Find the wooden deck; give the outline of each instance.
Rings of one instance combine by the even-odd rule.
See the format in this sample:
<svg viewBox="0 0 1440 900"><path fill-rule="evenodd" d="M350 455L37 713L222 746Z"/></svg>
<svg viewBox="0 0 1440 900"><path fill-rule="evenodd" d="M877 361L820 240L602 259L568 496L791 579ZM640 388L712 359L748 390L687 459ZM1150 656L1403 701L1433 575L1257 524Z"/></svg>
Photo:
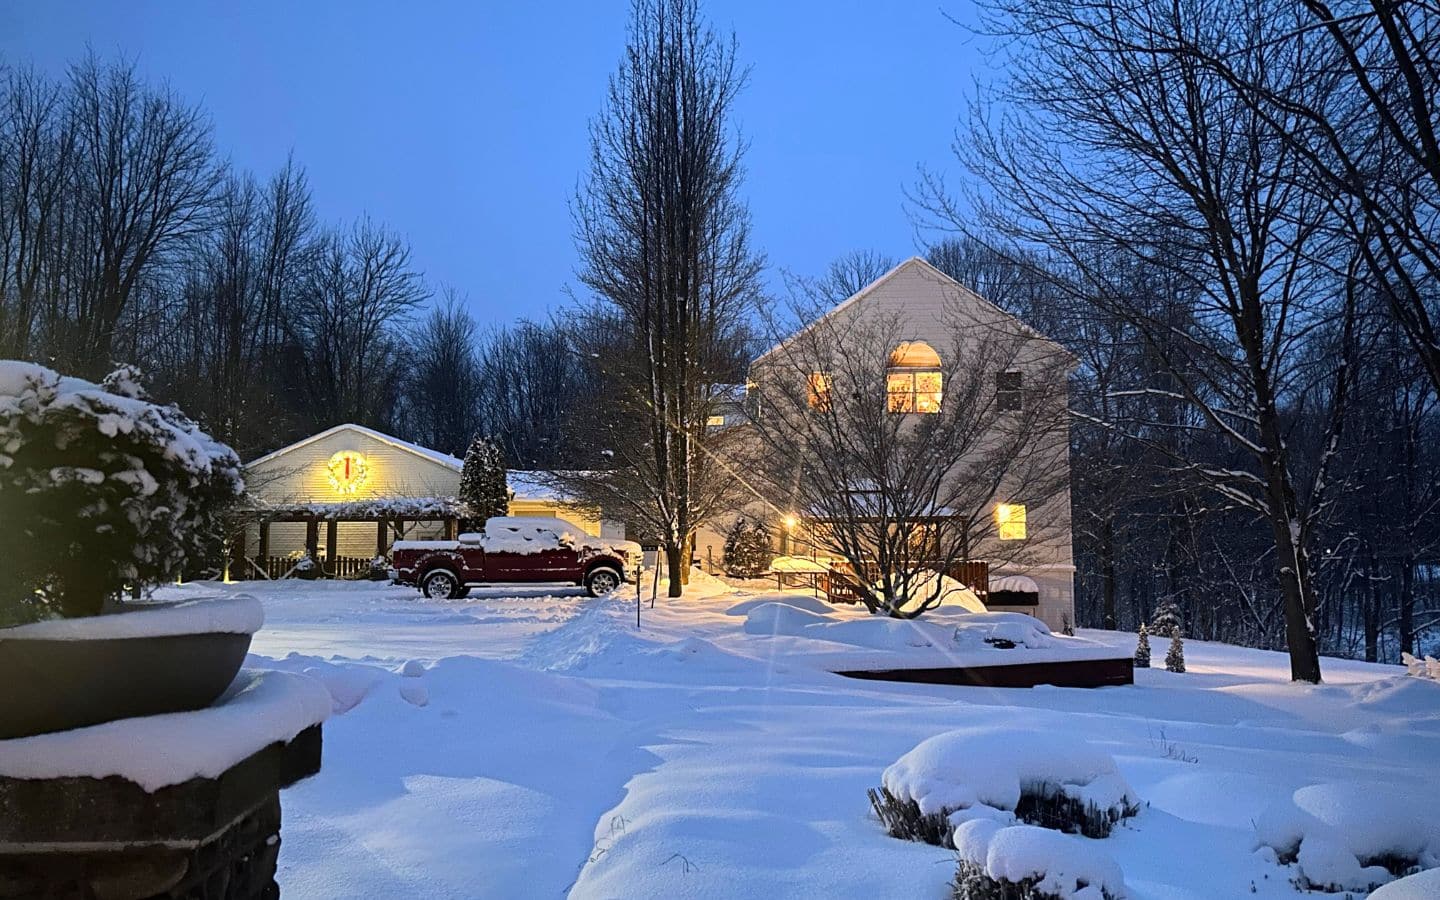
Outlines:
<svg viewBox="0 0 1440 900"><path fill-rule="evenodd" d="M1129 658L1109 658L1105 659L1081 659L1068 661L1019 663L1007 665L838 671L834 673L850 678L927 684L1008 688L1031 687L1042 684L1063 687L1080 687L1084 688L1134 684L1133 660Z"/></svg>

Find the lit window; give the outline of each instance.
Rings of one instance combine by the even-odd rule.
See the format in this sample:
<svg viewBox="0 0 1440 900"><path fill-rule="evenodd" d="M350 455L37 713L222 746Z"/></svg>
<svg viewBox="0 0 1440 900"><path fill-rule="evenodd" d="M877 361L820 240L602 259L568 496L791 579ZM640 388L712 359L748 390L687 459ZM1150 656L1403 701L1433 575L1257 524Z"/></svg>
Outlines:
<svg viewBox="0 0 1440 900"><path fill-rule="evenodd" d="M833 379L830 374L822 372L814 372L809 375L807 386L807 398L809 406L814 409L827 412L831 407Z"/></svg>
<svg viewBox="0 0 1440 900"><path fill-rule="evenodd" d="M996 376L997 392L996 396L998 412L1021 411L1023 403L1022 380L1023 376L1020 371L998 372Z"/></svg>
<svg viewBox="0 0 1440 900"><path fill-rule="evenodd" d="M910 413L935 414L941 411L943 376L939 371L914 371L892 370L887 375L887 409L893 413Z"/></svg>
<svg viewBox="0 0 1440 900"><path fill-rule="evenodd" d="M943 393L943 374L939 371L941 363L938 355L926 342L903 342L891 353L886 383L888 411L894 413L912 413L935 414L940 412Z"/></svg>
<svg viewBox="0 0 1440 900"><path fill-rule="evenodd" d="M725 415L712 415L707 418L707 427L723 427L725 424Z"/></svg>
<svg viewBox="0 0 1440 900"><path fill-rule="evenodd" d="M1000 540L1021 540L1026 538L1026 506L1019 504L1009 504L1001 503L996 505L994 514Z"/></svg>

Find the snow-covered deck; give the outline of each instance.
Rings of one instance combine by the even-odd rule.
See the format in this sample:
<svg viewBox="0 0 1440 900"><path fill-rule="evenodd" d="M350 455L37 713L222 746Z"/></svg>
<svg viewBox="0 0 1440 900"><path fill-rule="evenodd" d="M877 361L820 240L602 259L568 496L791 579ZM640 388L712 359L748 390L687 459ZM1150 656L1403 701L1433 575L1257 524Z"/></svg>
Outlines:
<svg viewBox="0 0 1440 900"><path fill-rule="evenodd" d="M747 633L737 605L762 598L700 583L683 601L646 602L636 631L634 593L604 601L533 591L480 591L461 601L423 602L414 591L368 583L250 584L166 589L166 596L229 590L255 593L266 606L266 627L257 636L249 666L308 672L328 685L336 715L326 724L325 768L288 792L279 882L286 893L315 898L527 896L616 897L942 897L954 872L953 850L889 839L870 813L865 793L901 755L934 734L971 726L1073 734L1107 752L1146 806L1104 842L1123 871L1130 898L1295 897L1290 870L1256 852L1255 823L1266 809L1310 784L1369 784L1435 806L1434 760L1440 759L1440 684L1403 675L1403 668L1326 659L1324 686L1292 685L1285 655L1187 641L1187 675L1140 669L1133 686L1093 691L1047 687L1019 690L865 682L837 677L795 651L796 636ZM1134 635L1081 630L1079 637L1123 656L1133 651Z"/></svg>

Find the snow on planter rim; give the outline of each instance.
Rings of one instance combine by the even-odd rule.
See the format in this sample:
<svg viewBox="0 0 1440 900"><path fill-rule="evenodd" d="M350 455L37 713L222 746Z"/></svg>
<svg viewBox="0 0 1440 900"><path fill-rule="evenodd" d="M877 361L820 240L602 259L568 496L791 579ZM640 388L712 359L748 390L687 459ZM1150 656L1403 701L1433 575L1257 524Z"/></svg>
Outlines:
<svg viewBox="0 0 1440 900"><path fill-rule="evenodd" d="M247 594L192 599L176 603L128 603L122 611L105 615L68 619L53 619L0 629L0 640L45 640L66 641L144 638L213 633L253 634L263 626L264 610L259 600Z"/></svg>
<svg viewBox="0 0 1440 900"><path fill-rule="evenodd" d="M272 743L289 741L302 731L325 720L331 711L331 696L321 682L305 675L276 671L242 670L220 701L210 707L197 711L124 719L68 731L0 741L0 776L22 779L120 776L150 792L197 777L213 778Z"/></svg>

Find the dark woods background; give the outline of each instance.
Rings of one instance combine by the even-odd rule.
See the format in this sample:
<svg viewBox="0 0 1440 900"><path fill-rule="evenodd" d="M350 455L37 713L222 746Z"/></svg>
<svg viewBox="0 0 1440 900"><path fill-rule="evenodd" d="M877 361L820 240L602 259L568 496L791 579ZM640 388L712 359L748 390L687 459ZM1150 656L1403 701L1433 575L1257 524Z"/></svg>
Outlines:
<svg viewBox="0 0 1440 900"><path fill-rule="evenodd" d="M179 405L247 459L339 422L361 423L461 456L476 432L498 439L512 469L603 466L605 449L581 438L605 412L609 355L628 352L604 339L605 320L579 298L550 320L485 327L468 315L462 294L430 283L412 266L406 240L383 222L319 222L300 162L266 174L236 171L213 144L206 113L168 90L141 81L132 67L89 57L56 80L16 66L0 71L0 358L32 359L68 373L97 379L117 363L134 363L148 374L151 395ZM1070 348L1080 360L1072 382L1072 499L1080 624L1132 629L1163 605L1177 606L1189 635L1278 648L1286 643L1271 524L1215 473L1249 473L1256 464L1178 389L1174 350L1149 338L1134 316L1094 297L1096 283L1121 284L1145 306L1146 322L1168 321L1173 340L1220 346L1191 284L1166 266L1150 266L1094 243L1087 273L1053 248L1022 241L999 218L931 234L927 255L938 267ZM1283 382L1273 399L1297 484L1325 483L1324 497L1306 515L1318 642L1328 652L1394 660L1403 649L1432 649L1440 611L1440 427L1434 383L1384 289L1346 291L1343 277L1318 290L1346 316L1311 315L1285 340ZM816 279L790 278L792 292L837 302L891 267L892 259L854 252ZM714 382L742 383L746 361L771 334L758 322L721 355ZM1344 404L1335 403L1339 360L1348 360ZM916 209L947 211L932 193Z"/></svg>

